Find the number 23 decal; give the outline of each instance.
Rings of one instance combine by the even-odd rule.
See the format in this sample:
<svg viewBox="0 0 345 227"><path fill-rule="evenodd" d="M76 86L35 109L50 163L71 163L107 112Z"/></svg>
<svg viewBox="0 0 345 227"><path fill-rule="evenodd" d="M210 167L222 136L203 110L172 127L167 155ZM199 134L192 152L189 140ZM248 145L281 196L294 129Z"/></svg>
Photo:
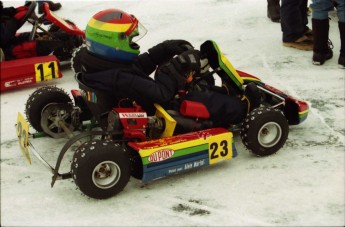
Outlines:
<svg viewBox="0 0 345 227"><path fill-rule="evenodd" d="M226 157L229 153L228 146L228 142L225 140L224 140L219 143L219 144L215 142L211 143L210 146L211 154L210 159L218 159L220 157Z"/></svg>
<svg viewBox="0 0 345 227"><path fill-rule="evenodd" d="M30 155L28 150L29 148L29 143L28 139L29 135L29 126L27 122L25 120L23 116L19 113L18 114L17 122L16 126L16 130L19 141L19 145L21 150L23 154L30 164L31 164L31 160Z"/></svg>
<svg viewBox="0 0 345 227"><path fill-rule="evenodd" d="M232 158L233 155L232 150L232 143L231 139L226 138L226 140L223 136L224 140L219 138L210 142L209 147L209 162L210 164L214 164L224 160L228 160Z"/></svg>

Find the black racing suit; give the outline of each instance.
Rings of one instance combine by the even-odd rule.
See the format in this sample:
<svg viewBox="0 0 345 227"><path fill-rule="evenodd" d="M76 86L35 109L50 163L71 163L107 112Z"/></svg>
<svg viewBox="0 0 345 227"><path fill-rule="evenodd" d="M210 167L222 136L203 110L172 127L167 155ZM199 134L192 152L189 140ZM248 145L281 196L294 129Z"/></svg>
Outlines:
<svg viewBox="0 0 345 227"><path fill-rule="evenodd" d="M169 108L178 107L174 98L179 89L178 82L175 77L161 70L156 70L158 66L164 63L175 55L165 53L161 47L157 49L161 51L148 51L148 53L140 54L135 62L131 63L117 62L112 62L99 58L88 52L85 48L80 55L80 60L84 70L82 77L85 84L95 89L107 92L118 100L126 98L136 101L149 114L153 114L154 108L153 103L158 103L165 108ZM221 126L225 127L234 124L240 123L246 115L247 111L247 104L242 102L239 98L219 93L206 88L201 91L193 91L184 96L180 101L187 99L193 101L202 102L208 110L214 126ZM155 80L149 76L155 71Z"/></svg>

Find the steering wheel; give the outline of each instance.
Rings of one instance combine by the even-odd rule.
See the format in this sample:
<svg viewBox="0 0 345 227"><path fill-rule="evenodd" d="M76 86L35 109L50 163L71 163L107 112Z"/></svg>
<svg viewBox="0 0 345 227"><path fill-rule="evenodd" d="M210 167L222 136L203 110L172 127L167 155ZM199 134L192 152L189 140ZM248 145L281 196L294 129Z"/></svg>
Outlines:
<svg viewBox="0 0 345 227"><path fill-rule="evenodd" d="M222 70L220 68L216 68L216 69L207 72L194 79L192 83L195 85L198 85L200 82L204 81L209 85L215 85L214 83L213 74L217 73L218 72Z"/></svg>
<svg viewBox="0 0 345 227"><path fill-rule="evenodd" d="M36 1L31 1L31 3L27 12L25 16L20 20L19 24L19 28L23 26L23 24L27 21L34 11L36 7L37 4Z"/></svg>

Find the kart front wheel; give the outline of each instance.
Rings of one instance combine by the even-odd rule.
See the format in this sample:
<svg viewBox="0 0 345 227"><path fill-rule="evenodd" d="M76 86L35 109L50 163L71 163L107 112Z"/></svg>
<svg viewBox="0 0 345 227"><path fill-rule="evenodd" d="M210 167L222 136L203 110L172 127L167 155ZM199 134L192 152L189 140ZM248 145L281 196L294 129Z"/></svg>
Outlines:
<svg viewBox="0 0 345 227"><path fill-rule="evenodd" d="M240 133L242 141L246 147L250 150L255 154L259 156L265 156L270 155L277 152L285 143L287 139L289 131L289 127L288 122L282 111L278 109L274 109L265 107L261 107L254 110L248 114L243 123Z"/></svg>
<svg viewBox="0 0 345 227"><path fill-rule="evenodd" d="M83 144L75 152L71 166L71 170L72 176L76 184L83 193L91 198L100 199L105 199L115 195L122 191L129 181L130 175L130 161L126 150L119 144L109 140L97 140L93 141L90 141Z"/></svg>

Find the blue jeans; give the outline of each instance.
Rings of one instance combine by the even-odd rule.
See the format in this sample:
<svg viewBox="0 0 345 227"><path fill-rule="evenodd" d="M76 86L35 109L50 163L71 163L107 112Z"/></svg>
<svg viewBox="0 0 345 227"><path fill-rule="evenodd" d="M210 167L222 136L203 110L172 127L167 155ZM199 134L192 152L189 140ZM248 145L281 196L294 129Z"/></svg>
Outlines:
<svg viewBox="0 0 345 227"><path fill-rule="evenodd" d="M283 42L292 42L301 37L308 30L307 23L308 25L307 10L308 0L281 0L281 7L280 11L281 15L281 27L283 34Z"/></svg>
<svg viewBox="0 0 345 227"><path fill-rule="evenodd" d="M312 18L314 19L323 20L328 19L328 12L334 9L334 5L332 0L312 0L312 4L310 6L312 9ZM339 21L343 23L345 23L345 0L335 0L337 3L338 4L336 8Z"/></svg>

